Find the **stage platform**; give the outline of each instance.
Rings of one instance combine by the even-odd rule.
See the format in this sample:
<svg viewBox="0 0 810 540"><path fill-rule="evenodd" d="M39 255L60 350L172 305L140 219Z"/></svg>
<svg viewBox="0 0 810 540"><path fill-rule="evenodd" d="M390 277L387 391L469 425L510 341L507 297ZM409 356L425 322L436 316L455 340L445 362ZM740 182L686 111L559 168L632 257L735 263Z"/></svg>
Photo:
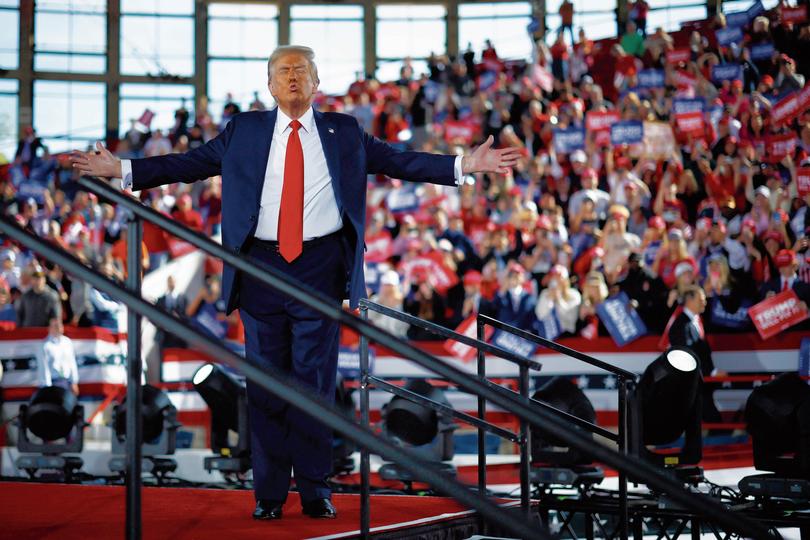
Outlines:
<svg viewBox="0 0 810 540"><path fill-rule="evenodd" d="M197 540L230 538L287 540L356 538L359 534L360 499L358 495L336 494L332 498L338 510L338 518L333 520L316 520L302 515L298 495L292 492L284 509L284 518L278 521L258 522L251 518L254 502L251 491L163 487L143 489L143 539ZM25 482L0 482L0 538L20 540L51 540L118 539L125 537L125 487L31 483ZM447 498L392 495L373 495L371 501L371 528L373 538L468 538L478 532L477 515ZM503 500L505 506L519 506L517 501Z"/></svg>

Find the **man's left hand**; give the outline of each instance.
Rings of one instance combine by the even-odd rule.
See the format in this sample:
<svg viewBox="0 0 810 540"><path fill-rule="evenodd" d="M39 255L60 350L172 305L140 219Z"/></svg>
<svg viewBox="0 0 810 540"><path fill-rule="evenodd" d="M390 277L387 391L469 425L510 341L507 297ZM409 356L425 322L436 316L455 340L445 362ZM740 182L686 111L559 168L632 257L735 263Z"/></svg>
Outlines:
<svg viewBox="0 0 810 540"><path fill-rule="evenodd" d="M511 168L516 164L520 154L520 149L515 147L511 147L500 149L492 149L494 138L490 135L486 141L481 145L469 156L464 156L462 160L462 170L463 174L468 174L480 172L492 172L502 174L507 174Z"/></svg>

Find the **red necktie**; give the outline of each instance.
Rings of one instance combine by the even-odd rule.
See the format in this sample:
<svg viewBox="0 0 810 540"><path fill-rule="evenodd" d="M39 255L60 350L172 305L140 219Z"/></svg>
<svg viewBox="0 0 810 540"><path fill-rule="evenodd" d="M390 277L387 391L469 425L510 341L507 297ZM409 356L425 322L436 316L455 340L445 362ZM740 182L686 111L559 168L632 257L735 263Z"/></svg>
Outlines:
<svg viewBox="0 0 810 540"><path fill-rule="evenodd" d="M789 288L788 282L787 280L783 280L783 285L782 290L783 292L789 290L790 286Z"/></svg>
<svg viewBox="0 0 810 540"><path fill-rule="evenodd" d="M699 314L698 316L697 314L696 319L697 323L699 332L699 335L701 339L705 339L705 333L702 321L702 319Z"/></svg>
<svg viewBox="0 0 810 540"><path fill-rule="evenodd" d="M280 207L278 227L279 252L287 262L292 262L302 253L303 233L304 166L303 153L298 131L301 126L299 120L294 120L290 123L291 131L287 142L282 193Z"/></svg>

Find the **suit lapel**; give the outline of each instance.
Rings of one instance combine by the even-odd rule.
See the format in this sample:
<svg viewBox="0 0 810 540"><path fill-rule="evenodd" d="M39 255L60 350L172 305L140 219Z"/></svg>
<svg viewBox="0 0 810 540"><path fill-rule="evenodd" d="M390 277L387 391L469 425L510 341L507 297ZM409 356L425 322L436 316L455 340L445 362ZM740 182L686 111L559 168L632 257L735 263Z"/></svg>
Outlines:
<svg viewBox="0 0 810 540"><path fill-rule="evenodd" d="M342 212L343 207L341 195L340 172L340 159L339 155L337 127L322 113L316 110L313 110L315 121L329 171L338 208Z"/></svg>
<svg viewBox="0 0 810 540"><path fill-rule="evenodd" d="M261 201L262 194L268 165L269 155L274 133L277 116L277 109L275 108L265 112L263 120L260 124L258 136L260 152L258 152L256 165L257 169L255 176L257 182L256 189L256 202Z"/></svg>

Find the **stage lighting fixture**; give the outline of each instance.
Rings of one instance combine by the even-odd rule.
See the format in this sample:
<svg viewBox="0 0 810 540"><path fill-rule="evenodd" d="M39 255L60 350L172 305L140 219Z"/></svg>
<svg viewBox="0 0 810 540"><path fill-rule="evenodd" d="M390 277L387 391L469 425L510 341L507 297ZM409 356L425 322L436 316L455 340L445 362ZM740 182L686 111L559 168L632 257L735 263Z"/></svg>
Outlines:
<svg viewBox="0 0 810 540"><path fill-rule="evenodd" d="M177 421L177 410L171 402L167 394L158 388L147 384L142 389L141 413L143 434L142 451L143 460L142 471L155 475L161 483L167 474L176 470L177 465L175 460L158 456L174 454L176 446L176 431L180 425ZM110 470L122 474L126 471L125 447L126 441L126 413L129 405L125 399L121 404L115 406L113 410L113 418L112 457L109 463Z"/></svg>
<svg viewBox="0 0 810 540"><path fill-rule="evenodd" d="M211 415L211 449L218 455L204 458L204 469L209 472L217 470L226 475L246 473L251 467L250 450L250 435L248 419L246 387L245 382L219 365L208 363L200 367L194 374L192 380L195 388L209 407Z"/></svg>
<svg viewBox="0 0 810 540"><path fill-rule="evenodd" d="M635 390L634 396L631 392L628 414L630 419L630 447L633 452L651 462L665 466L677 466L685 464L697 464L702 456L702 440L701 427L702 405L701 390L703 382L697 359L691 351L684 349L671 349L661 355L646 368ZM678 441L683 434L685 440L679 452L651 451L647 446L670 445Z"/></svg>
<svg viewBox="0 0 810 540"><path fill-rule="evenodd" d="M344 437L340 432L334 431L333 434L332 457L333 463L332 476L351 472L354 468L354 462L352 455L356 449L356 443L351 439ZM346 388L342 376L338 375L335 391L335 408L351 421L356 421L355 405L351 395L351 390Z"/></svg>
<svg viewBox="0 0 810 540"><path fill-rule="evenodd" d="M66 480L70 481L76 472L84 465L81 457L62 455L68 453L80 453L83 448L83 429L87 425L84 419L84 408L78 404L78 398L69 390L55 385L38 389L33 395L27 404L20 406L18 420L19 427L17 448L21 454L15 461L17 468L24 470L32 477L40 470L51 469L61 471L64 475ZM29 432L42 441L36 442L31 440Z"/></svg>
<svg viewBox="0 0 810 540"><path fill-rule="evenodd" d="M449 415L437 413L434 409L402 397L395 395L382 411L384 431L394 442L409 447L421 458L440 463L451 460L454 455L453 433L457 427ZM413 379L407 383L404 389L440 404L451 406L443 390L434 387L422 379ZM391 463L382 466L378 473L383 479L404 481L406 485L414 480L412 474ZM456 474L451 464L441 464L442 468L449 474Z"/></svg>
<svg viewBox="0 0 810 540"><path fill-rule="evenodd" d="M742 492L749 495L810 500L810 386L796 373L786 373L752 391L746 403L745 412L747 428L752 440L754 463L756 469L773 473L749 476L740 481L739 486Z"/></svg>

